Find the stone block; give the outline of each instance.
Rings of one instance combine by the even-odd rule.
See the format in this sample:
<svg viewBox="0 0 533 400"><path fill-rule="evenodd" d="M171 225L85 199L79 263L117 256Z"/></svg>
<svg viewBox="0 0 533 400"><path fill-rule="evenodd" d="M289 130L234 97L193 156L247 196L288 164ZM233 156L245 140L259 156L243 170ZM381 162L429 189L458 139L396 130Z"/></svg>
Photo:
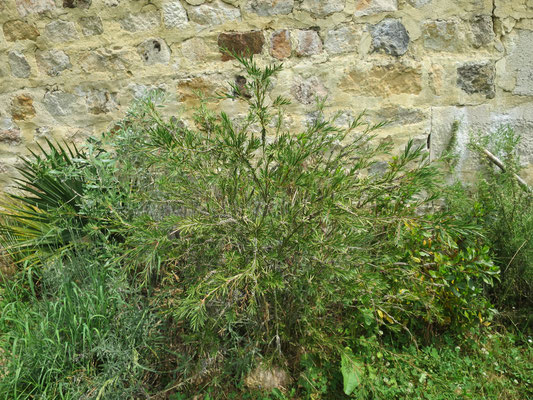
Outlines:
<svg viewBox="0 0 533 400"><path fill-rule="evenodd" d="M319 17L325 17L335 13L343 11L345 7L345 0L303 0L301 5L301 9L310 12L310 13Z"/></svg>
<svg viewBox="0 0 533 400"><path fill-rule="evenodd" d="M79 87L76 90L76 94L84 99L87 105L88 112L95 115L103 114L108 113L117 109L118 107L117 101L117 97L116 93L110 92L106 90L92 88L86 89Z"/></svg>
<svg viewBox="0 0 533 400"><path fill-rule="evenodd" d="M171 1L163 4L163 17L164 23L167 28L181 28L185 27L188 21L187 13L185 9L182 5L180 1Z"/></svg>
<svg viewBox="0 0 533 400"><path fill-rule="evenodd" d="M89 51L84 54L82 54L79 60L82 70L87 73L102 72L117 72L126 70L130 67L130 63L125 53L115 52L108 49L98 49Z"/></svg>
<svg viewBox="0 0 533 400"><path fill-rule="evenodd" d="M189 18L192 21L200 25L210 26L219 25L231 21L240 19L241 15L240 10L237 8L221 2L222 1L218 1L208 4L204 4L190 8L188 12Z"/></svg>
<svg viewBox="0 0 533 400"><path fill-rule="evenodd" d="M291 50L292 52L290 37L290 32L287 30L280 30L273 33L271 37L271 43L270 54L274 57L280 60L284 59L291 56Z"/></svg>
<svg viewBox="0 0 533 400"><path fill-rule="evenodd" d="M424 47L431 50L453 52L458 51L463 47L464 39L460 34L458 22L451 20L447 21L441 20L436 20L432 21L427 21L422 24L422 35Z"/></svg>
<svg viewBox="0 0 533 400"><path fill-rule="evenodd" d="M50 76L56 76L60 75L62 71L69 69L72 67L69 56L65 52L61 50L51 50L47 51L36 51L36 60L39 67L45 73Z"/></svg>
<svg viewBox="0 0 533 400"><path fill-rule="evenodd" d="M85 17L81 17L79 20L80 27L84 36L93 36L100 35L104 32L101 18L97 16L89 16Z"/></svg>
<svg viewBox="0 0 533 400"><path fill-rule="evenodd" d="M439 157L449 147L452 137L452 126L456 121L458 125L454 140L456 144L453 150L458 156L458 164L456 168L460 174L466 175L475 173L478 168L479 162L473 158L468 149L471 133L485 135L502 127L509 126L522 138L518 148L518 152L524 164L533 162L533 101L516 107L506 108L493 108L489 105L458 107L453 106L437 107L432 108L430 147L430 155L432 159Z"/></svg>
<svg viewBox="0 0 533 400"><path fill-rule="evenodd" d="M467 63L461 66L457 70L458 76L457 81L457 85L464 91L469 94L483 94L489 99L494 98L495 94L494 77L495 79L495 65L491 62L473 62L471 63Z"/></svg>
<svg viewBox="0 0 533 400"><path fill-rule="evenodd" d="M388 18L371 27L372 44L374 51L382 51L390 55L398 57L406 53L408 49L410 38L408 33L401 21L397 19Z"/></svg>
<svg viewBox="0 0 533 400"><path fill-rule="evenodd" d="M7 129L2 129L2 127L0 127L0 143L8 144L12 145L13 144L20 144L21 142L21 132L19 128Z"/></svg>
<svg viewBox="0 0 533 400"><path fill-rule="evenodd" d="M335 55L345 53L356 53L361 34L356 31L354 27L350 26L341 26L327 31L324 43L325 50L330 54Z"/></svg>
<svg viewBox="0 0 533 400"><path fill-rule="evenodd" d="M45 108L52 116L57 117L67 116L73 114L76 108L78 97L70 93L58 90L46 92L42 101Z"/></svg>
<svg viewBox="0 0 533 400"><path fill-rule="evenodd" d="M314 77L306 78L298 77L295 79L291 89L291 93L294 98L299 102L306 105L314 104L318 98L322 98L328 96L328 91L322 83L317 77L313 76Z"/></svg>
<svg viewBox="0 0 533 400"><path fill-rule="evenodd" d="M129 14L120 21L121 28L129 32L139 32L152 30L156 28L160 25L160 21L161 17L159 11L150 11L137 14Z"/></svg>
<svg viewBox="0 0 533 400"><path fill-rule="evenodd" d="M294 0L252 0L248 2L247 7L250 11L260 16L288 15L293 11L294 5Z"/></svg>
<svg viewBox="0 0 533 400"><path fill-rule="evenodd" d="M218 45L220 49L227 49L232 52L243 55L261 54L264 43L264 37L262 31L249 31L251 32L233 33L221 33L218 38ZM222 60L226 61L234 58L222 51Z"/></svg>
<svg viewBox="0 0 533 400"><path fill-rule="evenodd" d="M79 38L78 33L73 22L60 20L56 20L46 25L45 30L47 36L51 41L56 42L66 42L76 40Z"/></svg>
<svg viewBox="0 0 533 400"><path fill-rule="evenodd" d="M407 65L400 63L393 63L395 64L375 65L366 70L362 70L356 69L349 72L347 77L341 81L340 89L346 91L353 92L361 96L380 97L402 94L409 94L416 95L420 93L422 89L422 73L421 68Z"/></svg>
<svg viewBox="0 0 533 400"><path fill-rule="evenodd" d="M138 53L141 57L146 65L163 64L168 64L170 60L170 50L164 40L157 38L152 38L154 39L149 39L140 44L137 48Z"/></svg>
<svg viewBox="0 0 533 400"><path fill-rule="evenodd" d="M513 94L523 96L533 96L533 31L519 29L515 31L509 38L509 42L507 46L507 55L505 60L507 65L506 74L511 75L515 82L514 87L512 90Z"/></svg>
<svg viewBox="0 0 533 400"><path fill-rule="evenodd" d="M16 50L8 52L8 60L11 70L13 76L20 78L28 78L31 73L31 68L24 55L24 54Z"/></svg>
<svg viewBox="0 0 533 400"><path fill-rule="evenodd" d="M11 20L13 21L8 21L3 24L3 32L6 40L12 42L20 40L30 40L35 41L40 34L36 27L30 24L20 20Z"/></svg>
<svg viewBox="0 0 533 400"><path fill-rule="evenodd" d="M472 34L472 43L475 48L480 48L489 44L493 41L495 37L492 16L488 15L477 15L471 19L470 23Z"/></svg>
<svg viewBox="0 0 533 400"><path fill-rule="evenodd" d="M312 30L298 30L297 33L297 47L296 52L298 56L309 56L319 54L322 52L322 41L320 37L316 31Z"/></svg>
<svg viewBox="0 0 533 400"><path fill-rule="evenodd" d="M52 10L56 8L54 0L15 0L17 10L22 18L30 14L39 13Z"/></svg>
<svg viewBox="0 0 533 400"><path fill-rule="evenodd" d="M25 120L30 119L35 116L35 110L33 106L33 99L27 95L23 94L16 97L12 100L11 107L11 112L13 120Z"/></svg>
<svg viewBox="0 0 533 400"><path fill-rule="evenodd" d="M357 17L389 12L398 10L398 5L397 0L356 0L355 7L355 11L354 15Z"/></svg>

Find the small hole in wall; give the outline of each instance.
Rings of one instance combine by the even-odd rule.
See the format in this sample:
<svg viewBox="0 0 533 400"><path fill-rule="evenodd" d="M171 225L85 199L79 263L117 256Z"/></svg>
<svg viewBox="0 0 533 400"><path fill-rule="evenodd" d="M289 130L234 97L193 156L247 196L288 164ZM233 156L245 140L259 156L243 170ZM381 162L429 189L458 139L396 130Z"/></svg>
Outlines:
<svg viewBox="0 0 533 400"><path fill-rule="evenodd" d="M159 53L161 50L161 44L159 42L155 41L153 41L153 45L154 49L158 51Z"/></svg>

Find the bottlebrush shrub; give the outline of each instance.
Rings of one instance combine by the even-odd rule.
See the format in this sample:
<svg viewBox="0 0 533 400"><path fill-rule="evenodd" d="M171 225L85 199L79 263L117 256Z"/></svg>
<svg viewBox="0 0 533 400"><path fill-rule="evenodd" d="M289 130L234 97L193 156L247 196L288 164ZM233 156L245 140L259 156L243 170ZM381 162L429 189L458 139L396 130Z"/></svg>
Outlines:
<svg viewBox="0 0 533 400"><path fill-rule="evenodd" d="M319 102L317 118L298 134L283 129L289 101L283 97L269 98L271 79L280 69L279 65L260 69L252 59L236 56L246 75L245 87L234 86L220 97L248 103L248 117L234 122L226 113L214 114L204 102L198 111L193 129L174 118L166 122L157 111L158 94L148 97L134 107L113 140L121 175L132 181L131 201L139 211L123 234L126 257L144 283L157 281L159 301L177 324L190 351L201 361L197 374L218 370L221 361L237 355L243 364L264 357L286 362L303 350L337 357L347 343L363 334L384 329L413 335L429 326L454 327L487 319L487 305L481 289L498 273L481 243L478 229L450 215L432 211L431 202L442 195L443 180L438 168L428 160L427 152L410 141L401 153L389 158L388 168L381 174L368 174L369 167L392 150L388 144L371 140L382 124L370 125L361 114L345 128L336 123L337 115L327 119Z"/></svg>

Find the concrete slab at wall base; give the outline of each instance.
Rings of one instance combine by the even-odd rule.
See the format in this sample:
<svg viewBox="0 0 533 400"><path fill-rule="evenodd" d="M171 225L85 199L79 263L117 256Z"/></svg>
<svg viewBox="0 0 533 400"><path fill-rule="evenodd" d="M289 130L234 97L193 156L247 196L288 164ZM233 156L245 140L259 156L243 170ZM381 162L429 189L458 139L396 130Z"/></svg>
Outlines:
<svg viewBox="0 0 533 400"><path fill-rule="evenodd" d="M243 53L251 52L260 65L284 62L283 70L275 81L272 96L285 95L292 100L284 127L296 133L316 117L315 96L327 96L326 114L342 113L339 122L346 125L351 118L366 109L370 120L390 119L391 123L379 133L382 138L390 138L399 148L412 136L422 144L431 132L431 153L434 157L447 147L452 121L461 121L457 137L462 159L460 167L465 171L472 169L465 146L471 130L489 131L506 122L524 136L520 151L533 170L533 0L131 0L0 0L0 190L9 190L9 177L18 156L27 152L26 147L51 138L78 140L110 130L124 116L131 102L151 88L162 88L170 100L163 112L187 121L198 104L194 91L200 90L212 93L242 78L243 70L232 58L220 52L220 45ZM243 103L227 100L214 105L234 116L241 116L246 111Z"/></svg>
<svg viewBox="0 0 533 400"><path fill-rule="evenodd" d="M478 167L478 162L473 156L468 148L468 144L472 136L483 135L508 126L512 127L517 134L521 136L521 143L518 150L523 165L527 166L533 163L533 101L515 107L504 109L487 104L483 105L459 107L455 106L437 107L432 108L431 113L430 154L432 159L436 159L446 152L451 150L459 156L456 168L458 174L467 178L472 176ZM458 124L454 130L454 123Z"/></svg>

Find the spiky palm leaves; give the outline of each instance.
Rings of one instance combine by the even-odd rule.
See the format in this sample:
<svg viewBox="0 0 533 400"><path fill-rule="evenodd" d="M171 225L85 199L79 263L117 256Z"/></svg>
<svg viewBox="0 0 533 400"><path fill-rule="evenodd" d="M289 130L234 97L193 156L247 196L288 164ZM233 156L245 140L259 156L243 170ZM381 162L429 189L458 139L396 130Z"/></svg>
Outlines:
<svg viewBox="0 0 533 400"><path fill-rule="evenodd" d="M18 169L20 177L15 179L15 194L7 194L0 203L0 238L2 244L17 261L32 259L36 260L38 255L70 246L74 240L80 228L86 223L86 219L79 214L79 205L77 200L84 191L85 183L82 175L78 171L84 167L87 156L85 152L81 151L74 145L62 145L47 140L48 151L40 144L38 153L30 150L31 157L22 159L22 165ZM69 175L68 171L76 172Z"/></svg>

